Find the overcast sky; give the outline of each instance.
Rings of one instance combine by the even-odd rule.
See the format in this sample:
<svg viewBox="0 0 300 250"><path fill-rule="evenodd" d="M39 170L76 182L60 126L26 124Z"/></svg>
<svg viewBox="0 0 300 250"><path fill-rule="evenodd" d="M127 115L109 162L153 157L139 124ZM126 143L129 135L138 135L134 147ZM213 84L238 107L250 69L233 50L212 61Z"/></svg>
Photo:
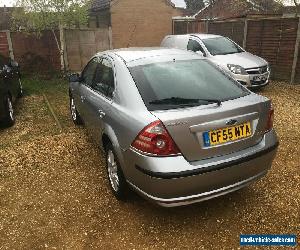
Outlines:
<svg viewBox="0 0 300 250"><path fill-rule="evenodd" d="M183 0L172 0L172 1L176 6L177 7L185 7L185 1Z"/></svg>
<svg viewBox="0 0 300 250"><path fill-rule="evenodd" d="M12 0L0 0L0 6L6 5L7 6L12 6L13 2Z"/></svg>

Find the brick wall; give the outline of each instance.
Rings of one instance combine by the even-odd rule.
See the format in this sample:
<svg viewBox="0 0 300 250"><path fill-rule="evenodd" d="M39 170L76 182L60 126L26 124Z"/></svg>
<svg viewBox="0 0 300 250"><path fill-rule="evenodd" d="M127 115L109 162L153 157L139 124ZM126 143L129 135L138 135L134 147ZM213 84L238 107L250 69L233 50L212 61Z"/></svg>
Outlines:
<svg viewBox="0 0 300 250"><path fill-rule="evenodd" d="M111 16L113 43L114 48L141 46L159 46L165 35L172 34L172 16L181 16L181 11L172 6L168 1L164 0L121 0L117 1L113 1L111 8Z"/></svg>
<svg viewBox="0 0 300 250"><path fill-rule="evenodd" d="M59 52L56 45L55 39L50 31L45 31L40 38L33 35L29 35L24 33L16 32L11 32L11 36L13 48L15 59L20 65L24 70L31 71L43 71L60 70L60 63Z"/></svg>
<svg viewBox="0 0 300 250"><path fill-rule="evenodd" d="M8 45L7 36L5 31L3 32L0 31L0 54L6 56L4 57L8 57L9 55L9 49Z"/></svg>

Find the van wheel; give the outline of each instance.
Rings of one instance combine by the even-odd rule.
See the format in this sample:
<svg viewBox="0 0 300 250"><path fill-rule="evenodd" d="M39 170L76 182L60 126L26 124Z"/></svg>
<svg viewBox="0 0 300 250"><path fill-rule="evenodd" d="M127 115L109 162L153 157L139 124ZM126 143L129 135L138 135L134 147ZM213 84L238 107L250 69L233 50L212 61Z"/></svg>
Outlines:
<svg viewBox="0 0 300 250"><path fill-rule="evenodd" d="M14 125L15 121L14 115L14 111L12 101L10 97L10 96L6 95L4 99L5 114L4 125L8 127L10 127Z"/></svg>
<svg viewBox="0 0 300 250"><path fill-rule="evenodd" d="M110 187L115 197L119 200L126 200L128 191L128 187L124 176L118 161L118 159L111 143L108 143L105 148L107 174Z"/></svg>
<svg viewBox="0 0 300 250"><path fill-rule="evenodd" d="M70 111L72 120L75 125L79 125L83 124L82 120L77 110L74 99L71 95L70 97Z"/></svg>

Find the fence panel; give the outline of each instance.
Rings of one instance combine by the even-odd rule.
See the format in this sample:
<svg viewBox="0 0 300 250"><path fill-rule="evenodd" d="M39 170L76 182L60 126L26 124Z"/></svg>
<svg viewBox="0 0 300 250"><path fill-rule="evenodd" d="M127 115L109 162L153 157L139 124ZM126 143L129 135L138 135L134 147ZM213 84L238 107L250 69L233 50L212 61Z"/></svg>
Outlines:
<svg viewBox="0 0 300 250"><path fill-rule="evenodd" d="M272 71L272 78L282 80L290 80L292 69L295 45L297 33L298 22L297 18L284 18L279 19L273 19L253 20L249 20L248 22L247 43L246 47L248 51L254 54L266 59L271 65Z"/></svg>
<svg viewBox="0 0 300 250"><path fill-rule="evenodd" d="M100 29L77 29L65 30L65 38L67 57L68 62L69 70L74 71L81 71L84 66L88 61L95 53L109 49L110 45L109 36L109 32L108 28L102 28Z"/></svg>
<svg viewBox="0 0 300 250"><path fill-rule="evenodd" d="M173 20L173 34L175 35L193 33L206 33L206 22L199 20L187 20L189 21L183 20Z"/></svg>
<svg viewBox="0 0 300 250"><path fill-rule="evenodd" d="M27 34L20 32L11 32L11 38L12 40L14 57L25 71L37 72L42 71L60 70L60 64L59 51L56 44L54 37L51 31L43 31L40 37L38 37L32 34Z"/></svg>
<svg viewBox="0 0 300 250"><path fill-rule="evenodd" d="M0 33L0 55L2 55L6 57L10 56L9 55L9 48L7 39L7 35L5 31L1 32Z"/></svg>
<svg viewBox="0 0 300 250"><path fill-rule="evenodd" d="M208 33L210 34L214 34L221 35L227 37L228 37L234 41L241 46L243 45L244 33L244 21L224 21L220 22L209 22L208 27Z"/></svg>

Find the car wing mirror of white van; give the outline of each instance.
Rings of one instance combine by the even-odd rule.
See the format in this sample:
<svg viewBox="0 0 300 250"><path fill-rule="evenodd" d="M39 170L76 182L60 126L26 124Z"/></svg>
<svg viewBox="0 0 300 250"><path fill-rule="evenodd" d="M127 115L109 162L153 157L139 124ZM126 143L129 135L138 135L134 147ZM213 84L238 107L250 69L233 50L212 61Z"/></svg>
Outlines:
<svg viewBox="0 0 300 250"><path fill-rule="evenodd" d="M198 51L194 52L201 56L205 56L204 55L201 51Z"/></svg>

